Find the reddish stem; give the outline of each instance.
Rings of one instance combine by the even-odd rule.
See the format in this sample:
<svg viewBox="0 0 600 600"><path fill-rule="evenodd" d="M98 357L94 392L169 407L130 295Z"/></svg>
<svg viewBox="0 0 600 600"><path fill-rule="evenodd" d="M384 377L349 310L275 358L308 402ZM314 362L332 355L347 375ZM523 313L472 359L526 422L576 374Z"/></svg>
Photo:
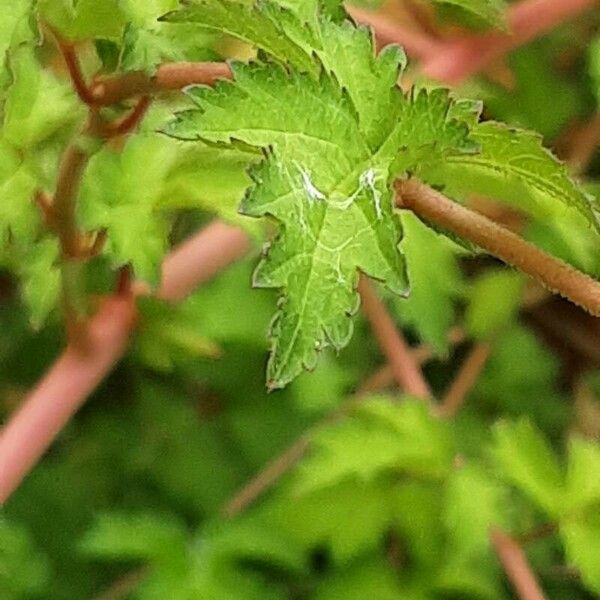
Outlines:
<svg viewBox="0 0 600 600"><path fill-rule="evenodd" d="M94 98L85 80L74 45L64 40L60 34L55 30L51 29L64 60L74 88L81 101L88 105L94 105Z"/></svg>
<svg viewBox="0 0 600 600"><path fill-rule="evenodd" d="M490 534L491 541L508 578L512 584L520 600L546 600L546 597L542 591L535 576L521 547L514 539L498 529L493 529Z"/></svg>
<svg viewBox="0 0 600 600"><path fill-rule="evenodd" d="M58 360L29 396L2 431L0 437L0 503L4 503L76 411L121 356L125 349L136 311L132 302L121 298L113 298L106 301L97 314L89 323L86 329L86 351L82 352L81 347L70 344Z"/></svg>
<svg viewBox="0 0 600 600"><path fill-rule="evenodd" d="M464 403L467 395L475 384L480 374L488 360L491 353L491 347L489 343L480 343L475 345L461 366L460 370L447 391L438 409L438 415L446 417L452 417L458 412Z"/></svg>
<svg viewBox="0 0 600 600"><path fill-rule="evenodd" d="M360 277L359 290L362 301L362 309L370 323L373 331L400 387L410 394L420 398L431 398L431 392L418 364L415 360L410 349L385 306L377 296L369 282L365 277Z"/></svg>
<svg viewBox="0 0 600 600"><path fill-rule="evenodd" d="M213 85L218 79L231 78L231 71L227 63L170 63L159 66L156 73L153 77L143 72L137 71L105 78L94 83L91 92L94 104L101 106L113 105L132 97L152 94L163 91L178 90L194 84Z"/></svg>
<svg viewBox="0 0 600 600"><path fill-rule="evenodd" d="M0 502L4 502L18 486L23 478L38 461L60 431L99 383L110 371L126 350L128 337L134 324L135 310L133 296L125 297L117 295L105 301L100 310L85 326L85 346L69 345L39 384L24 401L20 408L0 433ZM251 245L248 238L241 230L215 221L174 251L164 262L160 297L170 300L180 300L197 286L214 276L218 271L245 254Z"/></svg>
<svg viewBox="0 0 600 600"><path fill-rule="evenodd" d="M127 134L137 127L143 118L151 104L151 96L143 96L138 101L129 114L123 119L121 121L109 124L106 129L106 133L107 137L114 137Z"/></svg>

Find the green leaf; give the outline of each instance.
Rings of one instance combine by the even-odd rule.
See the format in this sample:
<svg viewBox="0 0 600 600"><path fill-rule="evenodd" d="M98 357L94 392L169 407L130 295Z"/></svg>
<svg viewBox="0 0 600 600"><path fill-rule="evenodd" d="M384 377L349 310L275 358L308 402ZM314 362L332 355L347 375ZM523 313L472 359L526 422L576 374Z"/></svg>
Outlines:
<svg viewBox="0 0 600 600"><path fill-rule="evenodd" d="M495 121L478 124L471 132L471 137L480 147L479 153L449 156L442 167L444 180L450 191L482 194L508 201L543 221L549 219L558 221L571 211L577 211L587 220L588 224L600 231L600 218L586 193L569 175L567 168L542 146L541 137L533 133L508 127ZM442 173L436 172L438 178Z"/></svg>
<svg viewBox="0 0 600 600"><path fill-rule="evenodd" d="M126 22L126 18L121 9L121 0L67 0L40 0L40 12L42 17L65 36L73 40L82 40L98 38L105 39L118 39L121 35Z"/></svg>
<svg viewBox="0 0 600 600"><path fill-rule="evenodd" d="M113 513L100 514L92 528L86 535L80 544L82 551L87 555L102 559L139 560L147 560L158 561L172 560L172 556L185 555L187 543L187 534L182 524L166 515L162 515L150 513Z"/></svg>
<svg viewBox="0 0 600 600"><path fill-rule="evenodd" d="M408 597L404 595L404 590L391 566L384 558L375 558L352 563L345 569L336 571L331 575L322 579L319 583L313 596L314 600L361 600L373 596L375 589L377 600L395 600Z"/></svg>
<svg viewBox="0 0 600 600"><path fill-rule="evenodd" d="M167 247L168 223L166 216L158 210L166 179L176 159L177 145L166 137L155 134L140 134L128 140L120 155L110 148L106 148L92 157L82 183L79 206L80 217L85 230L107 229L108 235L105 253L115 267L130 263L138 277L153 284L159 280L159 267Z"/></svg>
<svg viewBox="0 0 600 600"><path fill-rule="evenodd" d="M0 20L0 90L9 82L10 74L7 68L11 52L13 50L24 43L33 41L35 36L31 26L34 3L32 0L0 0L0 9L2 16Z"/></svg>
<svg viewBox="0 0 600 600"><path fill-rule="evenodd" d="M597 36L591 44L588 49L589 72L593 83L593 90L599 106L600 104L600 36Z"/></svg>
<svg viewBox="0 0 600 600"><path fill-rule="evenodd" d="M510 324L517 315L520 308L524 279L518 272L502 269L493 269L485 272L472 283L469 290L469 302L465 315L465 325L468 333L477 339L483 340L488 339Z"/></svg>
<svg viewBox="0 0 600 600"><path fill-rule="evenodd" d="M41 597L47 589L50 572L47 558L39 552L34 543L32 537L25 528L8 521L3 516L0 520L0 595L7 600L17 600L28 597Z"/></svg>
<svg viewBox="0 0 600 600"><path fill-rule="evenodd" d="M19 148L26 148L41 143L63 126L71 125L84 114L70 86L57 80L49 71L42 69L31 48L24 47L14 54L11 64L14 81L7 95L4 113L3 135L5 140Z"/></svg>
<svg viewBox="0 0 600 600"><path fill-rule="evenodd" d="M554 453L538 430L526 420L522 420L515 423L502 423L495 427L494 434L495 441L493 452L496 463L504 478L512 483L550 516L556 516L562 503L564 482L562 473Z"/></svg>
<svg viewBox="0 0 600 600"><path fill-rule="evenodd" d="M196 360L203 357L216 358L221 354L218 346L203 334L201 329L198 325L194 303L189 298L176 306L156 299L144 298L137 303L140 311L140 324L135 342L134 350L145 364L159 371L171 371L177 363L188 360Z"/></svg>
<svg viewBox="0 0 600 600"><path fill-rule="evenodd" d="M227 34L242 40L262 50L283 63L289 63L304 71L316 72L316 64L310 55L310 42L315 40L296 17L281 10L276 3L267 1L259 3L250 3L239 0L195 0L192 4L166 16L164 20L173 23L196 23L209 30Z"/></svg>
<svg viewBox="0 0 600 600"><path fill-rule="evenodd" d="M600 444L593 441L575 437L569 441L566 481L566 497L564 501L564 509L566 513L575 513L586 509L595 504L600 505Z"/></svg>
<svg viewBox="0 0 600 600"><path fill-rule="evenodd" d="M448 333L455 320L455 305L460 296L464 285L457 259L458 249L454 244L425 225L411 212L403 211L401 216L404 234L401 249L406 257L410 286L410 295L406 298L396 300L393 306L401 322L415 329L422 341L429 343L440 353L446 352L448 345Z"/></svg>
<svg viewBox="0 0 600 600"><path fill-rule="evenodd" d="M330 547L335 559L340 562L345 562L378 545L390 523L393 504L393 491L389 481L376 481L369 483L357 481L346 481L331 487L300 496L294 495L286 497L273 509L273 515L276 524L295 540L309 548L314 548L326 544Z"/></svg>
<svg viewBox="0 0 600 600"><path fill-rule="evenodd" d="M401 235L389 184L391 165L401 148L403 156L395 168L413 169L421 156L429 155L431 161L441 160L446 152L472 151L465 122L454 117L465 113L455 107L445 91L421 92L407 102L394 83L405 60L400 52L390 51L373 60L371 45L361 43L359 52L371 57L360 62L359 75L343 71L340 76L350 88L347 95L327 72L317 81L308 75L286 72L277 67L233 64L235 82L222 82L213 89L195 88L189 91L199 110L182 112L166 131L175 137L230 143L234 140L265 148L266 159L251 172L255 183L242 204L243 213L253 216L271 215L283 224L280 234L257 269L254 281L256 286L285 288L285 298L272 328L273 346L267 376L269 388L283 387L305 368L314 368L319 348L330 345L339 350L352 335L352 321L347 317L357 311L357 269L385 282L390 290L401 295L406 292L404 261L396 246ZM370 103L355 106L352 100L364 92L370 98L375 88L382 97L379 110L390 107L399 120L384 141ZM346 44L346 29L337 33ZM366 139L362 126L370 129Z"/></svg>
<svg viewBox="0 0 600 600"><path fill-rule="evenodd" d="M597 507L583 519L566 519L560 523L560 535L564 543L567 562L577 569L585 586L592 592L600 593L600 513Z"/></svg>
<svg viewBox="0 0 600 600"><path fill-rule="evenodd" d="M505 15L505 10L507 5L504 0L430 0L442 7L456 9L455 15L458 16L464 15L468 17L466 23L468 24L481 25L505 30L507 27Z"/></svg>
<svg viewBox="0 0 600 600"><path fill-rule="evenodd" d="M29 166L10 145L0 140L0 245L4 246L10 242L24 243L32 243L40 221L39 212L34 202L34 195L36 188L36 179Z"/></svg>
<svg viewBox="0 0 600 600"><path fill-rule="evenodd" d="M21 278L22 294L29 309L32 324L36 329L41 326L58 303L61 288L60 281L60 271L57 266L59 257L59 249L57 239L46 237L27 249L26 256L22 256L19 266L19 270Z"/></svg>
<svg viewBox="0 0 600 600"><path fill-rule="evenodd" d="M357 409L355 414L341 423L326 429L317 437L316 447L310 457L302 463L297 476L295 491L301 493L335 484L348 478L368 481L384 473L402 472L421 477L437 478L447 473L451 466L453 455L453 449L448 429L444 423L432 416L422 401L407 399L396 405L387 399L368 400L365 405Z"/></svg>
<svg viewBox="0 0 600 600"><path fill-rule="evenodd" d="M492 527L504 527L506 519L507 496L502 486L492 477L478 466L470 465L456 470L448 479L444 508L444 521L449 538L449 552L453 558L463 560L476 558L489 551L489 532Z"/></svg>

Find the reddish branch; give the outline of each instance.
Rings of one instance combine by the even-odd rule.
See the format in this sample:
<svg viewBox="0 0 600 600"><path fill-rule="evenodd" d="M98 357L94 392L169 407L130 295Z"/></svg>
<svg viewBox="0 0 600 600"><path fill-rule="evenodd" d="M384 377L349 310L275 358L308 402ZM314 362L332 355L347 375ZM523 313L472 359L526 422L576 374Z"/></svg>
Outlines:
<svg viewBox="0 0 600 600"><path fill-rule="evenodd" d="M142 95L149 95L164 91L179 90L193 84L213 85L218 79L231 78L231 71L227 63L208 62L210 63L180 63L164 64L158 68L156 74L152 76L140 71L130 72L96 81L91 88L92 103L98 106L105 106L117 104L129 98Z"/></svg>
<svg viewBox="0 0 600 600"><path fill-rule="evenodd" d="M121 298L114 298L105 302L97 314L89 323L86 329L86 351L82 353L81 346L70 345L13 416L0 435L0 503L4 503L72 416L119 359L126 348L130 331L134 321L135 310L132 302Z"/></svg>
<svg viewBox="0 0 600 600"><path fill-rule="evenodd" d="M475 345L461 366L460 370L447 391L437 411L440 416L451 417L455 415L464 403L467 395L476 382L488 359L491 353L491 344L483 342Z"/></svg>
<svg viewBox="0 0 600 600"><path fill-rule="evenodd" d="M371 285L365 277L361 277L359 285L363 311L370 323L374 334L389 364L400 387L410 394L422 398L431 398L431 392L418 364L414 359L410 349L382 301L378 298Z"/></svg>
<svg viewBox="0 0 600 600"><path fill-rule="evenodd" d="M493 529L490 534L491 541L507 576L514 588L520 600L546 600L546 597L542 591L532 570L528 562L526 555L521 547L514 539L498 529Z"/></svg>
<svg viewBox="0 0 600 600"><path fill-rule="evenodd" d="M552 257L510 231L502 227L485 217L462 206L415 179L397 181L398 206L410 209L426 220L465 239L474 243L491 254L531 276L551 291L559 294L577 304L595 316L600 316L600 283L556 258Z"/></svg>
<svg viewBox="0 0 600 600"><path fill-rule="evenodd" d="M0 433L0 503L6 501L32 467L36 464L56 436L102 379L106 376L125 351L130 333L135 321L135 306L132 295L113 297L105 301L98 313L85 326L86 343L84 352L81 346L69 345L61 356L38 385L30 394ZM167 257L163 269L163 282L160 288L160 296L169 300L179 300L224 267L242 256L250 247L249 239L240 229L215 221ZM183 263L188 265L184 283L177 280Z"/></svg>

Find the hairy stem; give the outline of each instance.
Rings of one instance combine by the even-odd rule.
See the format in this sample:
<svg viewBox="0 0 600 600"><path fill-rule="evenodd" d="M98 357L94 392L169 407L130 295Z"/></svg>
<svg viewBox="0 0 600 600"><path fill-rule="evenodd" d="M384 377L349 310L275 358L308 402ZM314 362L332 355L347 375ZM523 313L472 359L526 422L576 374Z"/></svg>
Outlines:
<svg viewBox="0 0 600 600"><path fill-rule="evenodd" d="M546 597L542 591L532 570L528 562L526 555L520 545L511 537L498 529L493 529L490 534L491 541L507 576L514 588L520 600L546 600Z"/></svg>
<svg viewBox="0 0 600 600"><path fill-rule="evenodd" d="M359 285L363 311L370 323L374 333L400 387L408 393L420 398L431 398L431 392L418 364L414 359L409 347L384 304L377 296L371 285L366 278L362 276Z"/></svg>
<svg viewBox="0 0 600 600"><path fill-rule="evenodd" d="M485 217L462 206L415 179L396 182L398 205L402 208L408 208L424 219L469 241L474 243L491 254L531 276L551 291L565 297L595 316L600 316L600 283L556 258L552 257L510 231L502 227Z"/></svg>

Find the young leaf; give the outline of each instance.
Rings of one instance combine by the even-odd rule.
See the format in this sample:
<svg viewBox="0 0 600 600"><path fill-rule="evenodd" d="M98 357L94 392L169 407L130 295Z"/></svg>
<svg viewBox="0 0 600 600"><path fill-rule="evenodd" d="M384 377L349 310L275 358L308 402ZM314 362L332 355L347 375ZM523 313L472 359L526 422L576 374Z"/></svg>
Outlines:
<svg viewBox="0 0 600 600"><path fill-rule="evenodd" d="M29 308L32 325L36 328L41 327L50 313L57 305L60 293L60 272L58 266L59 250L56 238L46 237L31 247L27 249L27 257L23 256L19 266L22 283L22 293L25 301Z"/></svg>
<svg viewBox="0 0 600 600"><path fill-rule="evenodd" d="M255 273L255 286L285 288L285 298L272 328L273 348L267 375L269 388L283 387L304 368L313 369L319 349L330 344L338 350L352 337L351 315L357 310L357 269L385 282L391 291L405 295L407 286L403 257L396 247L401 236L388 182L393 172L391 166L400 148L404 152L397 168L414 169L419 158L428 154L439 160L448 152L472 151L467 125L454 119L448 93L421 93L407 101L394 83L405 58L401 52L386 52L360 72L367 77L341 73L353 90L347 94L326 71L318 79L274 66L233 64L234 82L220 82L214 89L194 88L189 92L199 109L182 113L166 132L183 139L231 143L234 139L266 149L266 160L251 172L255 184L242 203L242 212L252 216L273 215L282 225L281 232ZM370 105L355 106L351 99L363 93L371 95L373 87L386 97L380 106L390 107L399 120L383 141ZM361 123L369 127L370 133L366 139ZM377 78L388 83L375 85Z"/></svg>
<svg viewBox="0 0 600 600"><path fill-rule="evenodd" d="M464 286L457 259L457 248L446 238L438 234L421 222L415 215L408 211L403 211L401 218L404 233L401 248L406 257L410 286L410 295L406 298L399 299L394 302L394 308L401 322L414 328L421 339L433 345L437 352L442 353L446 351L448 346L448 332L455 320L455 304L459 297Z"/></svg>
<svg viewBox="0 0 600 600"><path fill-rule="evenodd" d="M453 456L452 445L446 425L431 415L423 402L407 399L401 405L396 405L387 400L370 400L348 420L324 430L318 438L315 451L302 465L298 474L295 490L300 493L334 484L345 479L371 480L382 473L400 471L422 477L437 478L448 472Z"/></svg>
<svg viewBox="0 0 600 600"><path fill-rule="evenodd" d="M503 423L498 425L495 430L495 440L494 457L505 479L510 481L551 516L555 516L561 504L564 483L563 476L555 455L542 435L526 419L513 424Z"/></svg>
<svg viewBox="0 0 600 600"><path fill-rule="evenodd" d="M60 128L70 124L82 116L82 111L70 86L64 82L59 81L48 71L42 69L31 48L25 46L15 52L11 62L13 77L13 83L8 92L4 112L3 135L5 140L20 148L26 148L42 142Z"/></svg>
<svg viewBox="0 0 600 600"><path fill-rule="evenodd" d="M137 276L151 283L158 282L159 266L167 247L168 223L165 215L158 210L164 183L176 159L177 146L165 137L154 134L141 134L128 140L121 154L117 154L112 148L105 148L92 158L83 180L79 206L82 224L86 230L107 229L108 237L105 252L115 267L131 263Z"/></svg>
<svg viewBox="0 0 600 600"><path fill-rule="evenodd" d="M569 443L566 482L566 496L564 509L566 513L581 511L595 504L600 505L600 445L596 442L578 438L572 438Z"/></svg>
<svg viewBox="0 0 600 600"><path fill-rule="evenodd" d="M567 168L542 146L540 137L533 133L508 127L497 122L483 122L472 129L471 137L481 147L478 153L449 156L442 167L444 180L449 190L484 194L511 202L542 220L550 218L558 220L570 209L577 211L595 228L600 232L600 216L585 192L569 175Z"/></svg>
<svg viewBox="0 0 600 600"><path fill-rule="evenodd" d="M470 286L469 295L469 302L465 315L465 323L468 333L478 339L488 339L510 324L517 314L521 303L521 298L524 282L523 278L519 273L505 269L490 269L477 278Z"/></svg>
<svg viewBox="0 0 600 600"><path fill-rule="evenodd" d="M34 4L33 0L0 0L0 13L2 17L0 20L0 90L7 84L10 77L9 69L7 69L9 62L9 56L14 49L25 42L34 40L34 34L30 26Z"/></svg>
<svg viewBox="0 0 600 600"><path fill-rule="evenodd" d="M291 14L287 15L273 2L269 0L259 3L250 3L239 0L195 0L194 2L178 11L168 14L163 20L172 23L193 23L201 25L209 30L227 34L242 40L260 49L284 63L289 63L304 71L316 72L316 64L310 55L311 42L315 41L308 31L298 19ZM299 44L299 39L305 43Z"/></svg>
<svg viewBox="0 0 600 600"><path fill-rule="evenodd" d="M4 246L11 241L18 243L32 243L40 221L38 208L34 204L34 195L36 188L36 178L26 161L21 158L18 152L8 144L0 141L0 245Z"/></svg>
<svg viewBox="0 0 600 600"><path fill-rule="evenodd" d="M560 525L560 535L564 543L567 562L578 570L585 586L591 591L600 594L600 513L597 506L583 518L573 519L565 519Z"/></svg>

